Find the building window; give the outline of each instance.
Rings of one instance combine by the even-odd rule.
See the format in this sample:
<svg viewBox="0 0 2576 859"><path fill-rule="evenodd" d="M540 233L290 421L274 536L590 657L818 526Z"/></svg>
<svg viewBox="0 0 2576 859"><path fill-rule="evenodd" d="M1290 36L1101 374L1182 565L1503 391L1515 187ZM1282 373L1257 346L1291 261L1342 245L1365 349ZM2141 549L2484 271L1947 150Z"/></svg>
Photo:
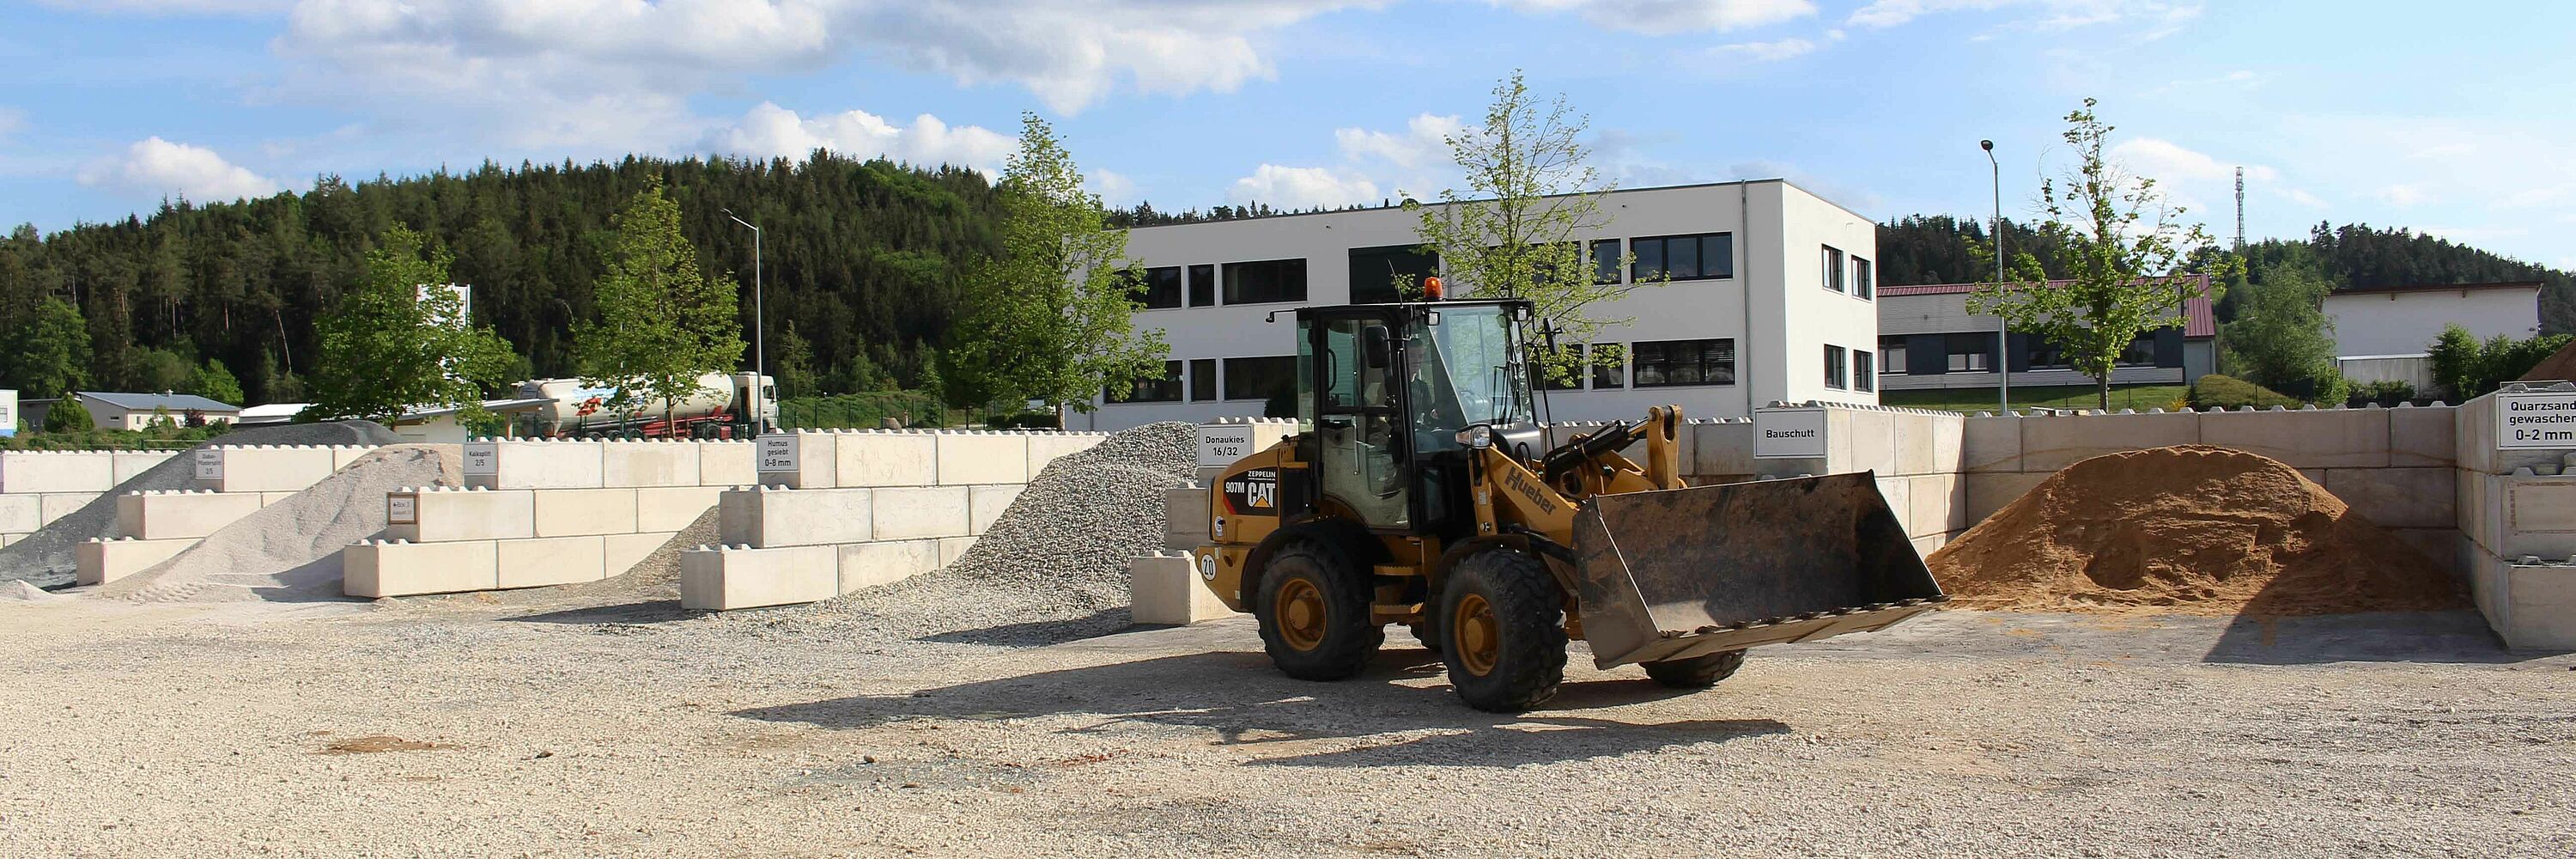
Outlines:
<svg viewBox="0 0 2576 859"><path fill-rule="evenodd" d="M2138 335L2122 352L2115 361L2116 366L2132 367L2137 366L2154 366L2156 362L2154 333Z"/></svg>
<svg viewBox="0 0 2576 859"><path fill-rule="evenodd" d="M1182 307L1182 271L1177 265L1133 270L1120 276L1130 278L1130 290L1132 297L1146 309L1166 309Z"/></svg>
<svg viewBox="0 0 2576 859"><path fill-rule="evenodd" d="M1295 356L1224 358L1224 398L1228 400L1267 400L1283 393L1292 395L1296 389L1296 374L1297 360Z"/></svg>
<svg viewBox="0 0 2576 859"><path fill-rule="evenodd" d="M1112 402L1141 403L1164 402L1180 402L1183 398L1182 361L1165 361L1165 373L1159 378L1137 378L1129 391L1121 392L1113 389L1105 392L1104 398Z"/></svg>
<svg viewBox="0 0 2576 859"><path fill-rule="evenodd" d="M1831 291L1845 292L1844 255L1842 251L1830 246L1824 246L1822 250L1823 258L1823 287Z"/></svg>
<svg viewBox="0 0 2576 859"><path fill-rule="evenodd" d="M1590 243L1590 251L1595 273L1595 284L1615 284L1621 281L1621 262L1620 239L1613 238L1595 240Z"/></svg>
<svg viewBox="0 0 2576 859"><path fill-rule="evenodd" d="M1630 266L1631 281L1641 282L1660 277L1675 281L1728 278L1732 276L1732 246L1730 233L1635 238L1630 240L1630 253L1634 256Z"/></svg>
<svg viewBox="0 0 2576 859"><path fill-rule="evenodd" d="M2027 337L2028 370L2068 370L2072 369L2071 356L2056 344L2043 337Z"/></svg>
<svg viewBox="0 0 2576 859"><path fill-rule="evenodd" d="M1848 388L1847 350L1842 346L1825 345L1824 350L1824 382L1826 387L1839 390Z"/></svg>
<svg viewBox="0 0 2576 859"><path fill-rule="evenodd" d="M1881 375L1905 375L1908 371L1908 363L1907 338L1900 336L1882 337L1879 341L1879 354L1883 360Z"/></svg>
<svg viewBox="0 0 2576 859"><path fill-rule="evenodd" d="M1216 359L1193 359L1189 361L1190 383L1190 399L1194 402L1216 401L1219 394L1217 383L1218 377Z"/></svg>
<svg viewBox="0 0 2576 859"><path fill-rule="evenodd" d="M1994 369L1992 365L1994 335L1978 333L1954 333L1946 335L1947 372L1989 372Z"/></svg>
<svg viewBox="0 0 2576 859"><path fill-rule="evenodd" d="M1730 385L1735 383L1735 347L1732 338L1642 342L1631 344L1634 387L1650 387L1693 385Z"/></svg>
<svg viewBox="0 0 2576 859"><path fill-rule="evenodd" d="M1548 368L1541 368L1541 382L1546 390L1579 390L1583 388L1583 366L1587 357L1585 347L1578 344L1569 344L1557 347L1558 358L1550 362ZM1570 374L1570 380L1560 381L1552 368L1564 361L1574 362Z"/></svg>
<svg viewBox="0 0 2576 859"><path fill-rule="evenodd" d="M1874 266L1872 261L1854 256L1852 260L1853 266L1853 295L1863 299L1874 299Z"/></svg>
<svg viewBox="0 0 2576 859"><path fill-rule="evenodd" d="M1415 290L1420 290L1425 279L1438 273L1439 256L1419 244L1368 248L1355 248L1348 251L1351 303L1358 304L1394 303L1404 300L1397 283L1407 283Z"/></svg>
<svg viewBox="0 0 2576 859"><path fill-rule="evenodd" d="M1872 352L1861 350L1853 350L1852 378L1854 389L1861 392L1874 392L1876 388L1874 358Z"/></svg>
<svg viewBox="0 0 2576 859"><path fill-rule="evenodd" d="M1307 261L1302 258L1230 263L1223 265L1223 301L1229 305L1306 301L1307 295Z"/></svg>
<svg viewBox="0 0 2576 859"><path fill-rule="evenodd" d="M1188 266L1188 307L1203 307L1215 305L1216 289L1215 266L1207 264Z"/></svg>
<svg viewBox="0 0 2576 859"><path fill-rule="evenodd" d="M1612 360L1604 361L1600 346L1596 344L1592 347L1591 364L1591 387L1596 390L1620 389L1625 387L1625 352L1612 356Z"/></svg>

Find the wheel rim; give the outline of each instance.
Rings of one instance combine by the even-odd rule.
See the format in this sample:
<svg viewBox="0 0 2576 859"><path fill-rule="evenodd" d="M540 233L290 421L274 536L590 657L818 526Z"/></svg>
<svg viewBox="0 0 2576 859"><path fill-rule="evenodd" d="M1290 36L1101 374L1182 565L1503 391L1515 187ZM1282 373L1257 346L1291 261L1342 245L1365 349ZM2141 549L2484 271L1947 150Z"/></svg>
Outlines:
<svg viewBox="0 0 2576 859"><path fill-rule="evenodd" d="M1328 620L1322 593L1312 582L1302 578L1291 578L1281 585L1274 600L1281 637L1291 647L1300 651L1312 651L1322 643L1328 629Z"/></svg>
<svg viewBox="0 0 2576 859"><path fill-rule="evenodd" d="M1499 653L1499 630L1491 606L1482 595L1468 593L1460 599L1451 624L1453 642L1462 667L1472 674L1483 677L1494 669Z"/></svg>

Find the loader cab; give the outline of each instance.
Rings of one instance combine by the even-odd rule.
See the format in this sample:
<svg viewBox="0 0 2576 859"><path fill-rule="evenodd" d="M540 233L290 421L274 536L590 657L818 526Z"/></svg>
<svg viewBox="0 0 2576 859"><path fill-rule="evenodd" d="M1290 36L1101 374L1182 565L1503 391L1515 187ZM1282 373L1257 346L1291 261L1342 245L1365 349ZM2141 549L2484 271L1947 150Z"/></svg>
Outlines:
<svg viewBox="0 0 2576 859"><path fill-rule="evenodd" d="M1464 489L1467 451L1455 436L1468 427L1487 424L1506 437L1538 438L1522 335L1531 311L1526 301L1458 301L1299 308L1299 417L1314 428L1301 436L1299 456L1314 466L1316 496L1377 533L1445 536L1468 528Z"/></svg>

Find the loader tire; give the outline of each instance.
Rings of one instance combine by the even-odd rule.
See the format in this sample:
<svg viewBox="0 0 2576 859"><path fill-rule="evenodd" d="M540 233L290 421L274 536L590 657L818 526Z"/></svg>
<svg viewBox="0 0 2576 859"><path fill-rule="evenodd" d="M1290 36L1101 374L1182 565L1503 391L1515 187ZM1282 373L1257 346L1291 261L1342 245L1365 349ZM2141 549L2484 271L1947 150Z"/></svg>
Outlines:
<svg viewBox="0 0 2576 859"><path fill-rule="evenodd" d="M1708 688L1736 673L1745 660L1746 651L1740 649L1684 659L1648 662L1642 664L1647 675L1656 682L1672 688L1701 689Z"/></svg>
<svg viewBox="0 0 2576 859"><path fill-rule="evenodd" d="M1256 617L1267 654L1283 673L1303 680L1328 681L1347 679L1363 670L1385 639L1383 628L1372 621L1370 599L1373 592L1365 572L1352 566L1341 555L1314 543L1300 542L1283 548L1270 558L1260 579Z"/></svg>
<svg viewBox="0 0 2576 859"><path fill-rule="evenodd" d="M1563 624L1564 594L1539 560L1519 552L1497 549L1469 556L1453 567L1443 593L1436 627L1442 634L1442 653L1453 688L1467 705L1485 711L1511 713L1526 711L1556 695L1563 680L1568 638Z"/></svg>

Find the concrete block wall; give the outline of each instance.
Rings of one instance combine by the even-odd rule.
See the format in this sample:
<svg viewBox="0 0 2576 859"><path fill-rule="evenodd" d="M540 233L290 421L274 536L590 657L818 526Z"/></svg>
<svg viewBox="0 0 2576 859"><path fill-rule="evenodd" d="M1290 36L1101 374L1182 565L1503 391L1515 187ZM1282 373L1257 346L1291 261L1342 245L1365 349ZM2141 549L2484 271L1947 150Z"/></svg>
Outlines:
<svg viewBox="0 0 2576 859"><path fill-rule="evenodd" d="M799 431L785 436L764 437L765 442L793 447L793 455L764 457L756 483L802 489L955 486L1025 484L1057 459L1088 448L1107 438L1107 433L938 430L837 430L833 431Z"/></svg>
<svg viewBox="0 0 2576 859"><path fill-rule="evenodd" d="M344 586L348 595L374 597L556 585L598 580L624 573L715 505L724 487L655 486L565 489L403 488L387 495L389 521L384 540L373 543L363 556L343 554ZM662 474L694 478L704 461L683 454L661 458ZM461 555L475 559L464 576L437 569L434 561ZM491 576L479 572L488 553Z"/></svg>
<svg viewBox="0 0 2576 859"><path fill-rule="evenodd" d="M176 454L169 451L0 451L0 495L26 495L88 493L93 497L111 490L117 485Z"/></svg>
<svg viewBox="0 0 2576 859"><path fill-rule="evenodd" d="M213 445L193 452L194 483L198 489L229 493L262 492L295 492L307 489L376 448L364 445Z"/></svg>
<svg viewBox="0 0 2576 859"><path fill-rule="evenodd" d="M1819 403L1825 409L1827 457L1813 473L1832 474L1873 471L1882 495L1921 553L1930 553L1977 521L1969 516L1968 482L1961 477L1966 443L1966 418L1955 413L1912 409ZM1753 438L1748 431L1742 440L1749 450Z"/></svg>
<svg viewBox="0 0 2576 859"><path fill-rule="evenodd" d="M2576 450L2499 450L2499 416L2494 394L2460 405L2454 422L2455 504L2459 512L2459 533L2454 552L2478 608L2509 647L2535 649L2576 649ZM2508 385L2505 392L2576 392L2576 386L2558 383L2551 385Z"/></svg>
<svg viewBox="0 0 2576 859"><path fill-rule="evenodd" d="M1134 558L1129 563L1131 582L1131 619L1138 624L1184 625L1226 617L1233 613L1198 577L1190 552L1162 553Z"/></svg>
<svg viewBox="0 0 2576 859"><path fill-rule="evenodd" d="M222 492L202 491L155 491L126 493L116 498L118 531L121 536L149 540L184 538L202 538L261 509L269 496L258 492Z"/></svg>
<svg viewBox="0 0 2576 859"><path fill-rule="evenodd" d="M725 610L813 601L930 572L954 562L1016 499L1025 484L1008 483L966 486L905 486L798 489L774 485L727 490L718 503L721 543L683 552L683 606L701 610ZM949 471L953 474L1002 475L997 471Z"/></svg>

